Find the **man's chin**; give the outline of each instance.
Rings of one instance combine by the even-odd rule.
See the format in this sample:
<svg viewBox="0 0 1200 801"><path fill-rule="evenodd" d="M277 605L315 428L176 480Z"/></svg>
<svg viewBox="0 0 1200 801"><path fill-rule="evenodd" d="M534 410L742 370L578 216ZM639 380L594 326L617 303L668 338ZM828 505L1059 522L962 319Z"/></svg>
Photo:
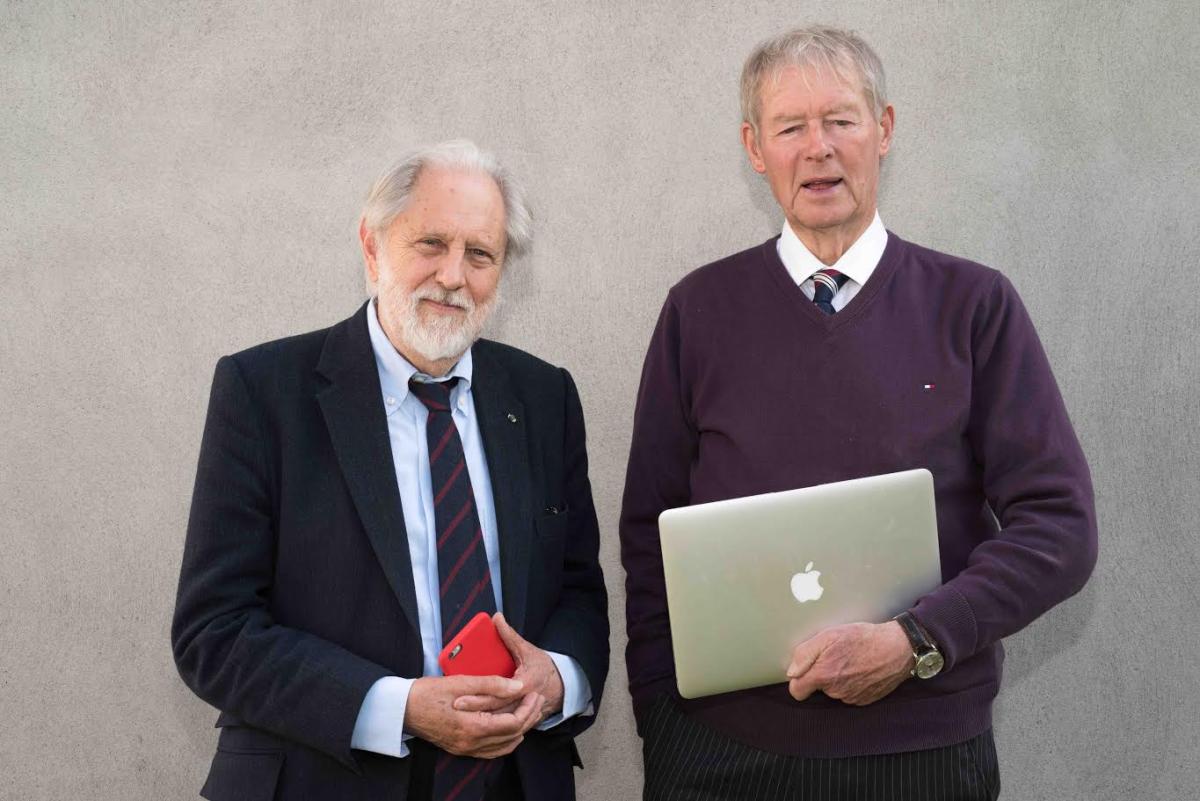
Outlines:
<svg viewBox="0 0 1200 801"><path fill-rule="evenodd" d="M458 359L471 347L478 337L479 332L468 332L460 330L439 335L433 333L428 329L412 332L408 338L410 347L424 359L433 362L438 362Z"/></svg>

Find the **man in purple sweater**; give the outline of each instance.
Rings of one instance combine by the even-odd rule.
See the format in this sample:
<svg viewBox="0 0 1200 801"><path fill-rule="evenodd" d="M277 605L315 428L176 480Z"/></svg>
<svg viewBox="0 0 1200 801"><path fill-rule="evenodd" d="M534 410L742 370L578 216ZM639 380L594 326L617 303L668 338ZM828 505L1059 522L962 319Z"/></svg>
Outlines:
<svg viewBox="0 0 1200 801"><path fill-rule="evenodd" d="M763 43L748 59L742 75L743 143L755 171L764 174L785 218L781 236L693 271L670 291L648 349L638 398L621 520L622 559L626 570L629 682L644 749L647 798L996 798L1000 782L991 731L991 704L1000 687L1002 640L1083 587L1096 558L1095 512L1088 469L1033 324L1010 282L995 270L906 242L884 228L876 209L880 165L892 142L895 110L886 101L880 60L863 40L847 31L809 27ZM657 521L663 509L922 467L934 475L943 584L894 621L869 621L828 629L795 647L786 683L685 702L677 694Z"/></svg>

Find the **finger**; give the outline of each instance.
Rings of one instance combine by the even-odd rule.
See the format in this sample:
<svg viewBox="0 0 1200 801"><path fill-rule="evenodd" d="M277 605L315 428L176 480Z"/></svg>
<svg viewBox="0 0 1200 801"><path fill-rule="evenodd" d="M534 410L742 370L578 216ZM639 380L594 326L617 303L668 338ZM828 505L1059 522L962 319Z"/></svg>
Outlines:
<svg viewBox="0 0 1200 801"><path fill-rule="evenodd" d="M539 664L539 660L526 659L518 668L513 678L522 682L525 691L540 691L544 686L549 678L544 669L544 665Z"/></svg>
<svg viewBox="0 0 1200 801"><path fill-rule="evenodd" d="M507 678L500 676L452 676L447 678L455 696L492 696L510 701L514 701L522 695L525 688L523 682L515 678Z"/></svg>
<svg viewBox="0 0 1200 801"><path fill-rule="evenodd" d="M481 748L466 755L488 759L492 759L504 756L512 752L520 745L524 738L522 734L515 737L493 744Z"/></svg>
<svg viewBox="0 0 1200 801"><path fill-rule="evenodd" d="M541 697L536 693L529 693L521 699L520 704L511 712L480 712L462 713L471 716L470 728L473 741L482 744L491 744L523 733L530 727L529 722Z"/></svg>
<svg viewBox="0 0 1200 801"><path fill-rule="evenodd" d="M814 692L821 689L818 685L816 678L810 673L789 681L789 692L795 700L802 701L808 698Z"/></svg>
<svg viewBox="0 0 1200 801"><path fill-rule="evenodd" d="M527 643L507 622L502 612L497 612L493 617L493 622L502 641L520 667L522 660L520 655Z"/></svg>
<svg viewBox="0 0 1200 801"><path fill-rule="evenodd" d="M799 678L810 670L820 655L824 641L817 639L822 635L816 635L796 646L793 652L792 660L787 669L787 675L789 679Z"/></svg>
<svg viewBox="0 0 1200 801"><path fill-rule="evenodd" d="M543 718L542 711L547 700L539 693L530 693L514 713L522 722L522 731L527 731L540 723Z"/></svg>
<svg viewBox="0 0 1200 801"><path fill-rule="evenodd" d="M461 755L479 755L488 750L499 748L523 734L512 715L499 715L483 712L460 713L460 724L454 727L459 731L454 739L456 747L446 749ZM499 717L505 717L507 721L499 721Z"/></svg>
<svg viewBox="0 0 1200 801"><path fill-rule="evenodd" d="M520 743L524 736L521 731L503 736L471 737L460 738L456 743L440 746L454 755L490 758L508 753Z"/></svg>
<svg viewBox="0 0 1200 801"><path fill-rule="evenodd" d="M473 712L479 711L486 712L510 712L515 710L519 704L517 700L488 695L464 695L455 699L452 705L456 711Z"/></svg>

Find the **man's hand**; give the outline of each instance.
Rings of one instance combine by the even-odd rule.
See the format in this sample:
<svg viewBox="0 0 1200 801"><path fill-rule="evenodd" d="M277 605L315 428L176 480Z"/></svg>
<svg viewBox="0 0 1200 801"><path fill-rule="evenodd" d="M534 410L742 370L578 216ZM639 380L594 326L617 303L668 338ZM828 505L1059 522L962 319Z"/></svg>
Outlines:
<svg viewBox="0 0 1200 801"><path fill-rule="evenodd" d="M538 723L562 710L564 690L561 677L553 661L547 653L522 638L507 622L502 613L496 613L492 618L500 638L512 656L517 668L513 678L529 691L537 693L544 701L539 714ZM491 712L504 711L511 707L512 701L501 697L476 694L459 698L454 704L455 710L471 712Z"/></svg>
<svg viewBox="0 0 1200 801"><path fill-rule="evenodd" d="M405 713L404 730L452 754L484 758L494 758L510 753L520 744L525 733L541 720L539 716L545 700L536 692L527 692L520 681L496 676L421 677L412 684ZM461 711L455 708L455 700L463 696L472 697L486 696L503 702L504 711Z"/></svg>
<svg viewBox="0 0 1200 801"><path fill-rule="evenodd" d="M888 695L909 675L913 665L913 651L910 643L899 623L891 621L881 624L858 623L843 625L824 630L795 647L787 674L789 678L789 692L796 700L803 700L819 689L832 698L854 705L868 705Z"/></svg>

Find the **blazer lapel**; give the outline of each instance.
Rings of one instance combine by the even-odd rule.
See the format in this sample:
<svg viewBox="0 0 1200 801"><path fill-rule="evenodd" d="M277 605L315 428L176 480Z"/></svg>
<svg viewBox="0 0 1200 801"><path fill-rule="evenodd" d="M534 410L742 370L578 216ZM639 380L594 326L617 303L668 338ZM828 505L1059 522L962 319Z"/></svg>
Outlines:
<svg viewBox="0 0 1200 801"><path fill-rule="evenodd" d="M528 577L531 555L532 524L528 513L529 497L529 461L527 447L525 409L513 391L506 371L483 347L474 349L473 383L472 394L489 470L497 522L504 607L506 618L520 632L525 622Z"/></svg>
<svg viewBox="0 0 1200 801"><path fill-rule="evenodd" d="M330 331L316 370L330 380L330 384L317 394L339 464L360 517L375 553L408 621L419 638L420 628L407 536L388 434L387 420L381 402L382 391L367 328L365 304L355 315Z"/></svg>

